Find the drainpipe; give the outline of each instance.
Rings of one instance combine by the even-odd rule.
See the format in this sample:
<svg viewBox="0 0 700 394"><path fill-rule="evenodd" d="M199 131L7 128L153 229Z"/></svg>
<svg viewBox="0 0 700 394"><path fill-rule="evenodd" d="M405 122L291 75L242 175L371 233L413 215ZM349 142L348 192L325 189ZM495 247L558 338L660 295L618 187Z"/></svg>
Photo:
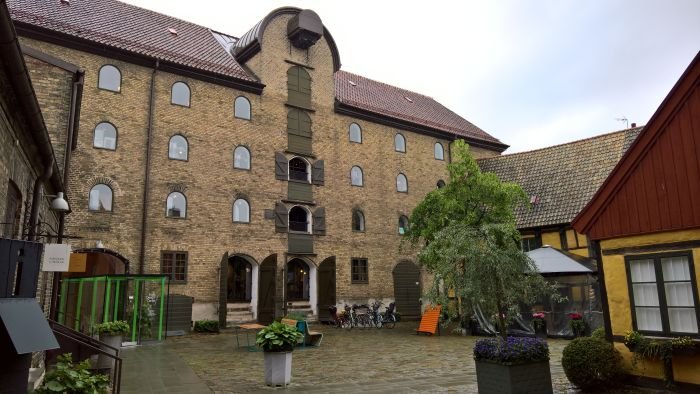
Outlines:
<svg viewBox="0 0 700 394"><path fill-rule="evenodd" d="M53 161L51 158L45 165L44 170L41 175L36 178L34 185L29 222L28 241L36 241L36 231L37 221L43 187L44 184L49 181L53 172Z"/></svg>
<svg viewBox="0 0 700 394"><path fill-rule="evenodd" d="M150 92L148 118L146 148L146 157L144 181L144 185L142 217L142 224L139 261L138 273L143 275L145 264L145 256L148 207L148 202L150 183L151 149L151 144L153 128L153 116L155 96L155 81L156 73L159 67L159 62L157 59L152 72L150 87Z"/></svg>

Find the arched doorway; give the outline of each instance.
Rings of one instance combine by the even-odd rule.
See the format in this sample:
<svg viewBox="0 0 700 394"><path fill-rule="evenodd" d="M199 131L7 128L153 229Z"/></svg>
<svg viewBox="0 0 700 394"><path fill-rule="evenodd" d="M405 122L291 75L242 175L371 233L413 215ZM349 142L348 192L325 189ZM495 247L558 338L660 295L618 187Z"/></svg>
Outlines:
<svg viewBox="0 0 700 394"><path fill-rule="evenodd" d="M318 272L318 317L320 322L331 321L330 313L327 307L336 305L336 262L334 256L326 259L319 265Z"/></svg>
<svg viewBox="0 0 700 394"><path fill-rule="evenodd" d="M243 257L239 256L231 256L228 261L227 284L227 301L230 303L238 303L251 302L253 283L253 265Z"/></svg>
<svg viewBox="0 0 700 394"><path fill-rule="evenodd" d="M261 264L260 267L258 290L257 321L262 324L269 324L275 319L275 303L276 289L275 285L276 277L277 255L273 254L264 259Z"/></svg>
<svg viewBox="0 0 700 394"><path fill-rule="evenodd" d="M418 266L410 261L401 261L396 266L393 271L394 293L396 305L396 310L401 314L402 318L416 318L420 317L421 313L420 296L421 298L420 270Z"/></svg>
<svg viewBox="0 0 700 394"><path fill-rule="evenodd" d="M300 259L296 258L291 260L287 263L286 278L286 295L287 301L309 301L310 297L310 269L308 264Z"/></svg>
<svg viewBox="0 0 700 394"><path fill-rule="evenodd" d="M116 275L129 273L129 260L120 254L112 250L103 248L85 248L74 250L73 253L83 253L87 255L86 258L85 270L82 272L71 272L61 273L61 278L82 277L104 275Z"/></svg>

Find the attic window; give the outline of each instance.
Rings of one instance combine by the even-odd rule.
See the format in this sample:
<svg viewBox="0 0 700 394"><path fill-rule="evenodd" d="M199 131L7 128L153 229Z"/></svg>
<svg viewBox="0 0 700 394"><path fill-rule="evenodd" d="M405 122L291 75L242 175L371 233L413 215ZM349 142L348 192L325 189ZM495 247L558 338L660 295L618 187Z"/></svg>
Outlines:
<svg viewBox="0 0 700 394"><path fill-rule="evenodd" d="M404 99L409 102L412 103L413 103L413 100L410 98L406 96L404 96Z"/></svg>
<svg viewBox="0 0 700 394"><path fill-rule="evenodd" d="M531 204L535 205L540 203L540 199L539 196L536 195L532 195L530 198L530 204Z"/></svg>
<svg viewBox="0 0 700 394"><path fill-rule="evenodd" d="M357 86L357 85L354 81L350 80L348 80L348 83L352 86Z"/></svg>
<svg viewBox="0 0 700 394"><path fill-rule="evenodd" d="M173 35L177 36L178 34L177 30L173 28L169 28L168 31Z"/></svg>

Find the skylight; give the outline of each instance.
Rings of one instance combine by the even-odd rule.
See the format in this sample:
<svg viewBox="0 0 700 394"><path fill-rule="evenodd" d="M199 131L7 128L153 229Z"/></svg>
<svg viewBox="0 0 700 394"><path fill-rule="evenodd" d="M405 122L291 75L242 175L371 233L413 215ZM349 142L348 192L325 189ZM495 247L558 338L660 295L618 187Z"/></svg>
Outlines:
<svg viewBox="0 0 700 394"><path fill-rule="evenodd" d="M178 34L177 30L173 28L169 28L168 31L173 35L177 36Z"/></svg>
<svg viewBox="0 0 700 394"><path fill-rule="evenodd" d="M357 86L357 85L354 81L350 80L348 80L348 83L353 86Z"/></svg>
<svg viewBox="0 0 700 394"><path fill-rule="evenodd" d="M404 99L409 102L412 103L413 103L413 100L410 98L406 96L404 96Z"/></svg>

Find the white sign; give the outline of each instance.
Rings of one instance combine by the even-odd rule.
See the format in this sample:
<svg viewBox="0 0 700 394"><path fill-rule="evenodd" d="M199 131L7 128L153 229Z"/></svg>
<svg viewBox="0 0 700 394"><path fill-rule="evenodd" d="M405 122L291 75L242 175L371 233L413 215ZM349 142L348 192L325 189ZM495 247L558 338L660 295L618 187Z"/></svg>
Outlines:
<svg viewBox="0 0 700 394"><path fill-rule="evenodd" d="M68 272L70 259L71 247L69 244L45 244L42 262L42 270L46 272Z"/></svg>

